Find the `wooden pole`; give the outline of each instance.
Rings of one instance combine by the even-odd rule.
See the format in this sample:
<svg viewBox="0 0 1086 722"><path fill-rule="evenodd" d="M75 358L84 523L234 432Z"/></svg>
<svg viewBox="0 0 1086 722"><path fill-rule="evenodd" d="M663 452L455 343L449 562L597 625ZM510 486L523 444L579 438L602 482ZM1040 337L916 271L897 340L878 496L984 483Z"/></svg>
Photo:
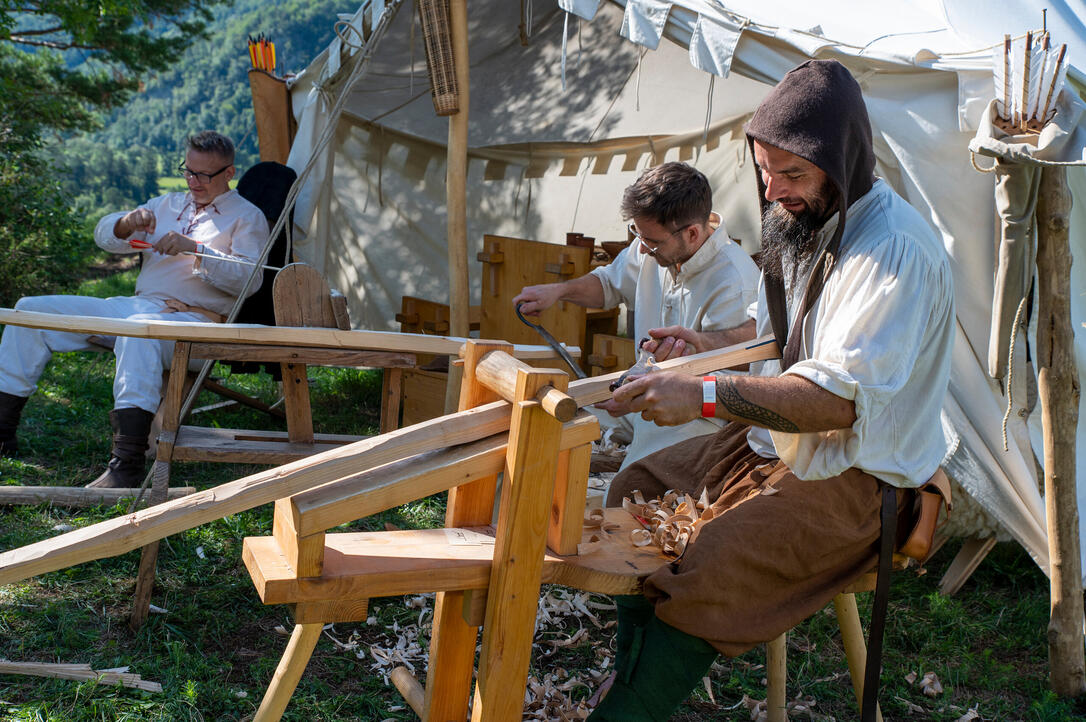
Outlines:
<svg viewBox="0 0 1086 722"><path fill-rule="evenodd" d="M329 328L306 327L266 326L251 324L221 324L217 323L119 319L46 313L0 308L0 324L63 331L87 335L120 336L203 343L250 344L289 347L305 347L414 353L447 354L456 355L467 338L408 333L351 330L347 331ZM510 355L529 360L559 358L551 347L542 345L514 345ZM304 353L304 348L287 348L283 360L292 362L294 353ZM578 357L581 350L570 346L570 353ZM414 360L406 359L404 365L412 365ZM247 360L242 356L235 356L235 360Z"/></svg>
<svg viewBox="0 0 1086 722"><path fill-rule="evenodd" d="M1046 513L1049 547L1051 594L1048 632L1051 685L1060 696L1077 696L1086 691L1086 670L1083 629L1084 615L1077 501L1075 445L1080 389L1074 361L1073 336L1070 314L1070 272L1072 261L1069 245L1071 197L1064 167L1044 167L1042 174L1036 211L1037 228L1038 324L1037 352L1039 397L1042 409Z"/></svg>
<svg viewBox="0 0 1086 722"><path fill-rule="evenodd" d="M469 299L467 253L466 195L469 101L469 67L466 0L450 0L449 7L454 64L459 94L459 112L449 117L449 128L447 154L447 233L450 291L450 333L467 338L469 331ZM448 414L457 409L462 375L462 367L450 365L446 390L445 410Z"/></svg>

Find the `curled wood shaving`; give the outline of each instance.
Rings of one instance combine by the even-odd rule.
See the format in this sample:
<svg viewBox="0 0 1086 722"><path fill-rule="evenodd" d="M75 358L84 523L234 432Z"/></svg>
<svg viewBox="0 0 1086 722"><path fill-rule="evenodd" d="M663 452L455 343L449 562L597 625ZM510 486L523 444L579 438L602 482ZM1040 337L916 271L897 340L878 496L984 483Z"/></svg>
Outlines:
<svg viewBox="0 0 1086 722"><path fill-rule="evenodd" d="M920 683L922 693L927 696L931 697L935 697L943 693L943 688L937 676L934 672L926 672Z"/></svg>
<svg viewBox="0 0 1086 722"><path fill-rule="evenodd" d="M700 497L695 500L692 496L671 490L667 491L662 498L645 501L640 491L635 490L631 497L623 498L623 508L637 519L646 529L631 531L631 542L638 547L653 543L667 556L678 557L684 553L686 546L700 525L714 518L706 490L702 490Z"/></svg>

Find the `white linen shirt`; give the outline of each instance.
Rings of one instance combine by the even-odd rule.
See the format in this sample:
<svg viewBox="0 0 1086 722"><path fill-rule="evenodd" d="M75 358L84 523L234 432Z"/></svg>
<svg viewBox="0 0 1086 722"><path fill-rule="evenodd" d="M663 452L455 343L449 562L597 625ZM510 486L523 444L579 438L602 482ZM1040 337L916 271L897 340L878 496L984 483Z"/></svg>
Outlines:
<svg viewBox="0 0 1086 722"><path fill-rule="evenodd" d="M153 198L140 206L155 214L156 225L154 233L135 232L127 239L117 238L113 232L114 225L127 211L109 214L100 220L95 229L95 241L98 246L112 253L134 253L143 250L129 245L131 239L154 243L173 230L200 243L199 252L212 256L236 258L256 263L269 236L267 220L258 208L232 189L220 195L198 212L189 192L176 192ZM228 314L252 271L252 266L226 261L183 255L164 255L146 249L136 287L136 295L164 300L175 299L194 307L207 309L223 315ZM250 295L259 288L262 274L258 274L249 290Z"/></svg>
<svg viewBox="0 0 1086 722"><path fill-rule="evenodd" d="M782 459L800 479L826 479L854 466L896 487L919 487L936 471L947 449L939 418L949 378L955 326L952 271L944 248L925 219L879 178L870 191L849 207L838 262L804 324L799 360L784 373L801 376L840 397L855 401L856 422L849 429L793 434L752 427L747 444L762 457ZM766 308L764 285L760 284L756 318L758 335L772 333ZM751 371L764 376L780 375L780 362L774 359ZM822 230L822 241L834 232L835 221ZM800 305L789 302L789 326Z"/></svg>
<svg viewBox="0 0 1086 722"><path fill-rule="evenodd" d="M600 280L604 295L603 308L612 308L623 302L634 309L634 339L648 337L648 329L676 325L699 331L725 330L747 322L747 309L756 299L759 271L749 255L729 238L725 225L721 224L694 254L676 270L663 267L633 244L619 253L612 263L590 271ZM700 418L682 425L663 427L644 420L637 413L625 415L633 429L633 439L627 450L623 467L646 455L688 438L715 432L724 424L721 420Z"/></svg>

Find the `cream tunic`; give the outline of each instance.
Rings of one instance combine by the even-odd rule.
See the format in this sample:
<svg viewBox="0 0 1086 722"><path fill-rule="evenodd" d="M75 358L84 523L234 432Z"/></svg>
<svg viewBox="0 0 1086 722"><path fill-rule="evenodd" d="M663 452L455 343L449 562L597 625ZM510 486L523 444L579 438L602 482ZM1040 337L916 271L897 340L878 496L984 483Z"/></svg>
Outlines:
<svg viewBox="0 0 1086 722"><path fill-rule="evenodd" d="M838 264L804 323L800 359L786 373L802 376L832 393L855 402L856 420L850 429L794 434L752 428L747 438L752 450L765 458L780 458L801 479L825 479L855 467L897 487L918 487L935 472L947 449L939 417L950 373L950 360L956 331L951 270L945 249L927 222L880 178L871 190L849 208ZM756 320L758 335L771 333L763 286L759 289ZM767 376L779 375L779 361L769 361L751 372ZM789 303L789 326L799 304ZM836 225L831 223L822 232L827 239Z"/></svg>
<svg viewBox="0 0 1086 722"><path fill-rule="evenodd" d="M749 255L728 237L726 227L722 224L678 271L665 268L632 245L621 252L611 264L592 270L604 288L604 308L612 308L623 302L634 309L634 339L638 340L648 335L648 329L676 325L699 331L726 330L747 321L747 309L756 299L759 272ZM718 431L724 423L719 420L698 419L683 425L663 427L642 419L639 414L628 414L625 418L634 430L633 440L627 450L623 467L648 454L688 438Z"/></svg>
<svg viewBox="0 0 1086 722"><path fill-rule="evenodd" d="M202 244L199 251L213 256L226 256L255 262L259 257L269 233L267 221L260 210L233 190L228 190L198 212L189 193L176 192L153 198L141 206L155 214L156 226L154 233L134 232L129 239L118 239L113 233L114 224L127 212L112 213L102 218L95 230L95 241L102 249L115 253L129 253L141 251L128 243L132 239L154 243L173 230ZM228 314L252 270L252 266L184 255L172 256L145 250L135 295L163 300L174 299L224 315ZM258 289L262 275L258 274L249 290L250 294Z"/></svg>

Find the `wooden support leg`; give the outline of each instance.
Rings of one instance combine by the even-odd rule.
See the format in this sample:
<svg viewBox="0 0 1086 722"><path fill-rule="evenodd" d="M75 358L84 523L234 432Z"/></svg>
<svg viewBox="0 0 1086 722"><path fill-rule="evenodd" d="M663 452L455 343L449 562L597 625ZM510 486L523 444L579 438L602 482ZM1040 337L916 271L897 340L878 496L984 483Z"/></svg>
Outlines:
<svg viewBox="0 0 1086 722"><path fill-rule="evenodd" d="M417 680L406 667L395 667L390 674L391 680L404 699L420 719L425 718L425 691Z"/></svg>
<svg viewBox="0 0 1086 722"><path fill-rule="evenodd" d="M465 600L469 597L463 592L445 592L436 595L427 678L424 721L433 722L461 721L465 719L470 697L479 619L466 619ZM450 489L445 524L451 528L491 523L497 477L492 476ZM509 350L509 344L487 344L471 342L463 348L464 368L459 404L461 410L472 408L496 400L498 396L475 380L475 365L490 350ZM480 590L470 594L472 600L486 597Z"/></svg>
<svg viewBox="0 0 1086 722"><path fill-rule="evenodd" d="M996 544L996 539L993 535L985 538L971 537L966 540L941 579L939 589L940 593L947 596L957 593L987 555Z"/></svg>
<svg viewBox="0 0 1086 722"><path fill-rule="evenodd" d="M512 415L496 541L489 587L478 677L472 714L472 721L519 719L523 714L523 701L527 680L545 547L545 539L557 462L561 423L538 406L515 404ZM565 373L549 373L543 370L528 372L519 370L516 387L516 399L532 399L547 384L563 392L569 379Z"/></svg>
<svg viewBox="0 0 1086 722"><path fill-rule="evenodd" d="M282 715L297 685L320 636L323 627L322 623L296 624L291 638L256 714L252 722L278 722Z"/></svg>
<svg viewBox="0 0 1086 722"><path fill-rule="evenodd" d="M786 700L787 678L787 632L766 644L767 693L767 704L768 722L786 722L787 718Z"/></svg>
<svg viewBox="0 0 1086 722"><path fill-rule="evenodd" d="M129 627L135 632L145 622L149 612L150 601L153 590L160 541L155 541L143 547L137 577L132 609L129 619ZM152 467L152 485L149 493L151 505L162 503L168 499L168 484L170 469L169 463L156 460Z"/></svg>
<svg viewBox="0 0 1086 722"><path fill-rule="evenodd" d="M859 708L862 704L865 668L867 657L867 651L855 597L853 593L843 593L837 595L833 600L854 690ZM882 722L881 710L876 709L876 722Z"/></svg>
<svg viewBox="0 0 1086 722"><path fill-rule="evenodd" d="M581 540L584 520L585 501L587 494L587 483L591 458L591 444L586 444L560 453L552 502L552 514L547 534L548 546L553 552L562 555L574 555Z"/></svg>
<svg viewBox="0 0 1086 722"><path fill-rule="evenodd" d="M385 433L399 428L399 420L402 390L403 368L386 368L383 370L381 411L380 418L380 433Z"/></svg>
<svg viewBox="0 0 1086 722"><path fill-rule="evenodd" d="M188 375L188 366L191 356L191 342L175 342L165 394L160 407L162 430L156 447L156 459L152 467L152 483L149 501L151 505L164 502L168 497L168 492L172 455L181 421L181 411L184 397L192 385ZM154 581L159 542L155 541L143 548L137 578L132 611L129 618L130 629L137 630L147 618Z"/></svg>

